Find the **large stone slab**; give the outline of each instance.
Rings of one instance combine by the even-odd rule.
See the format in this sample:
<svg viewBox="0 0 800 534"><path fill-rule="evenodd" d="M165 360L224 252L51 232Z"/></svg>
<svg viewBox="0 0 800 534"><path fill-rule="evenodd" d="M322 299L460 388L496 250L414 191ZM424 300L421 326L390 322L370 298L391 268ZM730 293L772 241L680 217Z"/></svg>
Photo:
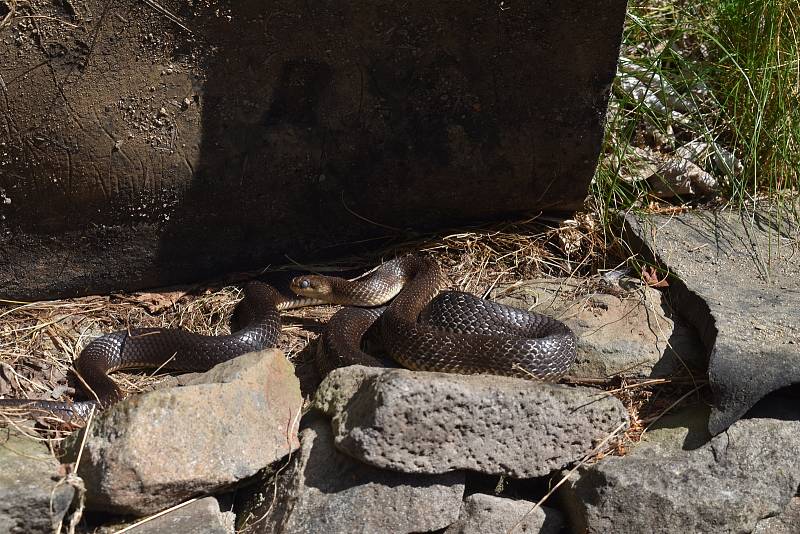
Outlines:
<svg viewBox="0 0 800 534"><path fill-rule="evenodd" d="M12 534L50 534L63 518L73 500L74 488L64 482L59 462L43 443L36 441L9 428L0 428L0 532Z"/></svg>
<svg viewBox="0 0 800 534"><path fill-rule="evenodd" d="M219 491L254 474L298 447L296 428L303 401L292 364L276 348L247 354L221 364L208 372L192 376L185 386L156 391L132 397L115 405L100 415L90 427L78 473L84 479L87 489L87 505L93 509L136 515L146 515L168 507L198 494ZM70 456L74 456L84 433L75 433L67 444Z"/></svg>
<svg viewBox="0 0 800 534"><path fill-rule="evenodd" d="M500 303L549 315L561 320L575 333L577 340L577 357L568 374L580 378L601 378L613 376L640 377L670 377L706 369L707 362L706 351L693 328L679 317L669 305L668 300L661 291L641 285L613 294L599 292L575 296L581 289L577 282L550 278L517 282L506 287L499 287L493 293L495 300Z"/></svg>
<svg viewBox="0 0 800 534"><path fill-rule="evenodd" d="M582 206L600 150L607 99L615 71L626 0L518 2L438 1L313 2L245 0L214 5L168 0L146 5L136 0L73 0L69 3L34 1L12 18L0 41L3 69L0 89L0 251L0 298L38 298L164 285L206 277L225 270L259 268L268 263L343 252L343 244L387 234L387 227L425 229L546 209L569 211Z"/></svg>
<svg viewBox="0 0 800 534"><path fill-rule="evenodd" d="M295 460L280 476L276 494L271 485L264 487L260 498L251 500L246 506L250 518L256 518L243 531L248 534L280 532L285 534L328 533L333 534L370 533L396 533L427 532L445 528L458 518L466 478L462 471L438 475L404 474L375 468L361 463L336 450L329 422L321 417L311 419L301 434L301 447ZM265 518L263 510L270 510Z"/></svg>
<svg viewBox="0 0 800 534"><path fill-rule="evenodd" d="M331 416L336 446L350 455L374 466L410 473L442 473L460 469L525 478L545 475L578 460L621 423L627 422L627 412L617 399L592 389L557 385L520 379L483 375L470 376L440 373L388 370L353 366L333 371L321 384L314 401L315 406Z"/></svg>
<svg viewBox="0 0 800 534"><path fill-rule="evenodd" d="M515 500L482 494L472 494L465 499L458 521L446 529L444 534L506 534L510 532L533 534L556 534L560 533L564 524L564 519L559 511L548 507L534 507L535 503L523 500Z"/></svg>
<svg viewBox="0 0 800 534"><path fill-rule="evenodd" d="M629 216L626 220L629 239L636 248L653 255L677 277L670 292L677 310L695 325L710 355L708 372L715 403L709 420L709 430L715 435L728 427L765 395L778 389L800 382L800 264L797 260L797 240L800 236L800 226L797 220L786 215L781 219L768 212L752 215L723 212L693 212L667 217L655 216L642 220Z"/></svg>
<svg viewBox="0 0 800 534"><path fill-rule="evenodd" d="M797 461L800 449L800 412L794 405L785 413L776 413L777 419L757 418L740 420L702 447L688 451L660 439L633 449L632 453L624 457L609 457L591 467L581 469L571 478L562 494L562 502L567 505L573 530L581 532L614 532L619 534L649 532L682 534L688 532L751 532L761 520L782 513L800 486L800 465Z"/></svg>

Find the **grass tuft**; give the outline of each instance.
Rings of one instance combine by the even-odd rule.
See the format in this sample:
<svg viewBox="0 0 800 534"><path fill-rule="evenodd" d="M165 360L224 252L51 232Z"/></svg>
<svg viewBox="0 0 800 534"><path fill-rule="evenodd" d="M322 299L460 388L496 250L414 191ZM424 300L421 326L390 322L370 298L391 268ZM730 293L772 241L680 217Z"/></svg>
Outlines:
<svg viewBox="0 0 800 534"><path fill-rule="evenodd" d="M620 64L609 107L604 151L592 187L592 203L604 226L610 226L615 214L629 210L650 210L664 203L646 180L661 160L679 155L686 146L705 144L710 147L697 163L717 180L722 202L743 210L763 200L782 202L800 192L800 38L798 31L800 4L793 0L743 0L684 2L649 1L630 4L623 36ZM683 197L680 201L690 205L698 201Z"/></svg>

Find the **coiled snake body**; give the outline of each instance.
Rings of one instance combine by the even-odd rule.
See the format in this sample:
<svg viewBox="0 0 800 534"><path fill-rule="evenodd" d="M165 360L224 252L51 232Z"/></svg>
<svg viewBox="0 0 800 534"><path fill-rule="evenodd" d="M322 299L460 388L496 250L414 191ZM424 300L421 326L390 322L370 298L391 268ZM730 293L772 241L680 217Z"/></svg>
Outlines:
<svg viewBox="0 0 800 534"><path fill-rule="evenodd" d="M334 361L340 364L359 363L373 364L376 359L359 349L358 340L379 316L381 335L386 352L396 361L410 369L471 374L485 373L553 381L566 373L576 357L576 340L571 330L562 323L550 317L498 304L461 292L439 293L444 281L440 269L432 259L417 255L408 255L389 261L365 277L354 281L314 275L296 277L292 283L292 290L299 295L338 304L365 306L381 305L394 298L384 311L346 309L332 318L331 325L320 342L319 348L322 361Z"/></svg>
<svg viewBox="0 0 800 534"><path fill-rule="evenodd" d="M324 369L355 363L381 366L381 360L364 352L360 345L364 333L378 321L385 350L395 360L409 369L465 373L486 373L554 381L566 372L576 357L575 336L565 325L549 317L490 302L462 292L439 293L443 279L439 267L432 259L418 255L408 255L390 261L356 281L312 275L297 277L292 282L292 290L303 298L287 299L271 286L253 281L245 287L245 297L238 307L241 329L227 336L205 336L178 329L148 328L119 331L99 337L88 345L75 362L76 373L92 393L94 400L71 403L0 398L0 406L12 406L53 413L66 420L85 419L92 407L106 407L122 398L122 392L108 376L110 372L130 368L158 368L186 371L203 371L239 355L276 345L280 331L279 310L324 303L379 307L391 301L388 306L377 308L345 308L334 316L318 345L319 362Z"/></svg>

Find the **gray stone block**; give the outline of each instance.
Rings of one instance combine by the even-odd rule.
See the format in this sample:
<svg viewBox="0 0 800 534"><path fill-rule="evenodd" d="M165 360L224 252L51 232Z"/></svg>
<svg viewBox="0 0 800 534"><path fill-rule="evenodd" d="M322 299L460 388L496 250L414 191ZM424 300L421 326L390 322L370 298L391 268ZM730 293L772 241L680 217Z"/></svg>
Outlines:
<svg viewBox="0 0 800 534"><path fill-rule="evenodd" d="M580 469L565 486L562 496L568 510L573 530L584 532L613 532L621 534L648 532L667 534L683 534L687 532L730 533L751 532L761 520L784 511L800 485L800 465L797 461L800 451L800 420L764 419L742 419L700 448L689 451L656 441L636 448L629 456L605 458L594 466ZM794 418L799 419L800 415L795 407Z"/></svg>
<svg viewBox="0 0 800 534"><path fill-rule="evenodd" d="M328 421L321 418L313 418L301 433L301 447L294 461L279 478L277 495L270 484L262 489L262 503L260 507L257 501L248 503L250 519L262 517L266 508L271 512L261 521L255 521L243 531L248 534L280 532L287 534L324 533L328 534L379 533L401 534L415 532L426 532L443 528L455 521L458 516L464 489L465 476L462 471L438 475L413 475L378 469L361 463L336 450Z"/></svg>
<svg viewBox="0 0 800 534"><path fill-rule="evenodd" d="M12 534L50 534L66 513L73 499L74 488L62 481L63 477L60 473L59 462L43 443L35 441L9 428L1 428L0 433L0 532Z"/></svg>
<svg viewBox="0 0 800 534"><path fill-rule="evenodd" d="M235 534L235 515L231 512L221 512L218 500L213 497L206 497L135 527L133 531L137 534Z"/></svg>
<svg viewBox="0 0 800 534"><path fill-rule="evenodd" d="M371 465L409 473L441 473L462 469L521 478L542 476L578 460L618 425L628 420L627 412L618 399L588 388L570 387L506 377L376 369L354 366L333 371L322 383L315 399L315 406L330 415L337 448Z"/></svg>
<svg viewBox="0 0 800 534"><path fill-rule="evenodd" d="M187 385L134 396L115 405L98 416L90 427L78 473L84 479L87 489L87 506L93 509L136 515L147 515L169 507L196 495L226 489L285 456L298 447L296 427L303 401L292 364L276 348L244 355L219 365L206 373L194 375ZM83 432L71 435L67 444L70 457L74 457L81 442Z"/></svg>
<svg viewBox="0 0 800 534"><path fill-rule="evenodd" d="M523 500L515 500L482 494L474 494L465 498L459 519L446 530L444 534L506 534L510 532L516 533L541 534L558 534L564 525L564 521L560 512L552 508L546 507L534 507L536 503Z"/></svg>
<svg viewBox="0 0 800 534"><path fill-rule="evenodd" d="M714 400L708 428L713 435L721 432L749 410L760 399L771 392L800 382L800 268L794 248L787 245L800 237L800 221L785 212L780 219L775 213L765 212L753 215L729 213L693 212L667 217L654 216L641 220L629 216L626 220L629 241L646 255L653 256L679 279L672 282L670 293L676 310L687 318L698 331L709 356L708 373Z"/></svg>

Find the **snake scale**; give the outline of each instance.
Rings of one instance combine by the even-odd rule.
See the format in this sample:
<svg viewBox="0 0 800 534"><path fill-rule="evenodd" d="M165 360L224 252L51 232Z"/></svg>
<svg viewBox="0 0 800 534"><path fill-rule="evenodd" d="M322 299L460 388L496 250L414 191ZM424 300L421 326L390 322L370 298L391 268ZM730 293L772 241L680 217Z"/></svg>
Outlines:
<svg viewBox="0 0 800 534"><path fill-rule="evenodd" d="M484 373L554 381L566 373L576 356L576 337L564 324L550 317L491 302L463 292L441 292L443 277L437 262L426 256L415 254L397 257L357 280L315 275L295 277L290 287L300 298L288 299L266 283L252 282L244 287L245 296L236 309L243 327L226 336L204 336L181 329L147 328L119 331L101 336L87 345L75 362L75 372L87 388L93 400L67 403L57 401L0 399L0 406L11 406L52 413L67 421L84 420L93 407L104 408L120 400L124 395L107 374L113 371L132 368L159 368L183 371L203 371L244 353L276 346L280 332L280 311L327 302L362 308L345 307L332 317L318 345L317 362L323 372L339 366L352 364L385 365L382 360L362 350L362 338L369 329L377 327L384 350L393 360L410 369L471 374Z"/></svg>

